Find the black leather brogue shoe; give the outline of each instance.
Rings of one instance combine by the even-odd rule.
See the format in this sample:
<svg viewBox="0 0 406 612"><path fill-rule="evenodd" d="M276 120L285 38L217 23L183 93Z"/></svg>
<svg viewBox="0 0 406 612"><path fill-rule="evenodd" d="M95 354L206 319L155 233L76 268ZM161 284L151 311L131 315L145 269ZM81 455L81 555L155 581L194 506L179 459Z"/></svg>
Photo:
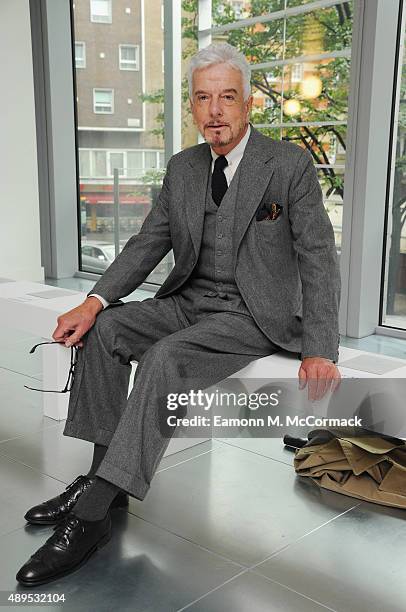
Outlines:
<svg viewBox="0 0 406 612"><path fill-rule="evenodd" d="M86 563L93 553L107 543L111 536L111 519L109 511L104 519L95 521L86 521L70 513L54 527L54 533L30 558L20 569L16 576L16 580L21 584L28 587L48 583L74 571Z"/></svg>
<svg viewBox="0 0 406 612"><path fill-rule="evenodd" d="M24 516L25 520L31 524L50 525L57 523L69 514L82 494L93 482L94 478L88 476L80 475L70 484L66 488L60 495L39 504L28 510ZM110 508L123 507L128 506L129 501L128 496L125 492L120 492L113 501Z"/></svg>

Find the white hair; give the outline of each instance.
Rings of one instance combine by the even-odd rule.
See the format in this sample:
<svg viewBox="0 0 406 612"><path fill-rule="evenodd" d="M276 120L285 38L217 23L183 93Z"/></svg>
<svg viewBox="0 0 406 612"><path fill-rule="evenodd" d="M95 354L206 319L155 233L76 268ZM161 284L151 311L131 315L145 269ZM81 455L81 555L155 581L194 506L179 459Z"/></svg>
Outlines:
<svg viewBox="0 0 406 612"><path fill-rule="evenodd" d="M188 69L189 95L191 101L193 96L192 84L193 80L193 74L196 69L202 69L217 64L224 63L240 71L242 76L243 83L244 101L246 101L250 95L251 91L251 86L250 82L251 74L250 67L243 53L233 46L228 43L213 43L202 49L195 54L190 61Z"/></svg>

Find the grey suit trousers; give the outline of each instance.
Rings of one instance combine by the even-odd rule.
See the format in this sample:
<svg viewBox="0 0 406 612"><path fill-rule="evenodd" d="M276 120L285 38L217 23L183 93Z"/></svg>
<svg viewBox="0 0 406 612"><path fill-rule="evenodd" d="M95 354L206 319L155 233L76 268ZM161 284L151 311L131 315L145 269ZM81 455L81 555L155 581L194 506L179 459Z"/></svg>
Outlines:
<svg viewBox="0 0 406 612"><path fill-rule="evenodd" d="M178 295L160 299L152 298L140 302L133 301L109 307L98 314L95 324L83 338L84 346L79 350L73 386L70 395L68 415L63 434L108 446L106 454L96 474L126 491L132 496L142 500L148 491L151 480L170 440L170 435L161 428L162 416L172 414L167 411L167 394L207 388L249 364L253 360L280 350L262 332L250 316L236 312L224 311L218 305L220 297L210 302L214 308L192 308ZM133 388L127 400L131 361L138 361Z"/></svg>

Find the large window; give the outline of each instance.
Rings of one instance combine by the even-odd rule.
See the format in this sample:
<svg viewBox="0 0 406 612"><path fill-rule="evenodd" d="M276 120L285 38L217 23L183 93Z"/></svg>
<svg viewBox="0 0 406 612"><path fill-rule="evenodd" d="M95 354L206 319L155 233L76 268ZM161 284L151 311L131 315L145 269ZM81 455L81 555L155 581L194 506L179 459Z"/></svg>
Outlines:
<svg viewBox="0 0 406 612"><path fill-rule="evenodd" d="M182 120L176 127L176 140L184 148L199 143L199 136L189 114L186 68L192 54L212 41L228 41L242 51L251 65L254 101L252 119L253 125L267 136L297 143L311 152L323 190L325 205L333 225L338 251L341 246L342 218L353 13L352 0L316 0L182 0L182 40L172 40L173 47L182 49L182 69L170 74L172 84L182 92ZM88 0L75 0L74 23L75 40L86 43L86 70L76 70L79 157L81 196L82 242L101 241L117 245L117 233L121 247L141 225L160 189L164 171L164 40L162 0L129 0L125 3L91 2L93 18L89 28ZM148 280L161 283L173 266L170 254ZM114 227L114 206L119 207L120 227ZM118 181L120 201L114 201L114 180ZM168 108L167 117L176 119L172 108ZM107 24L101 28L97 21Z"/></svg>
<svg viewBox="0 0 406 612"><path fill-rule="evenodd" d="M349 86L353 16L353 4L351 0L332 2L304 0L283 0L251 1L213 0L211 13L212 27L210 32L213 41L226 41L240 49L250 61L254 99L252 118L255 126L271 138L288 140L308 149L312 154L324 195L324 202L334 228L337 248L340 252L341 244ZM207 3L203 0L199 3L202 11L206 10Z"/></svg>
<svg viewBox="0 0 406 612"><path fill-rule="evenodd" d="M163 30L161 26L161 0L127 0L123 2L108 0L74 0L73 27L75 42L75 64L78 158L80 192L81 246L81 270L102 274L132 234L138 232L160 190L164 169L164 147L162 118L163 104L163 74L161 60L163 47ZM162 283L172 266L172 259L169 255L150 276L150 282Z"/></svg>
<svg viewBox="0 0 406 612"><path fill-rule="evenodd" d="M403 30L399 39L397 77L394 100L392 134L392 147L390 164L388 213L387 221L385 276L381 324L400 329L406 329L406 66L405 43L405 31Z"/></svg>

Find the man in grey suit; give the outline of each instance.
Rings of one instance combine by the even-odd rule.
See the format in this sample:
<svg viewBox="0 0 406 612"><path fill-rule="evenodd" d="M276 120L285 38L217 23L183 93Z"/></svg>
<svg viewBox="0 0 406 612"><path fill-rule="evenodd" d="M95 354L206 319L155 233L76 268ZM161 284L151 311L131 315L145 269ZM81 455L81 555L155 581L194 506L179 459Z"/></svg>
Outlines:
<svg viewBox="0 0 406 612"><path fill-rule="evenodd" d="M191 61L189 75L191 109L194 121L206 142L180 152L170 159L161 192L138 234L132 237L80 306L59 317L53 339L80 347L64 435L94 442L94 459L88 474L79 476L62 494L30 509L24 517L32 524L58 523L55 532L18 572L17 579L26 586L42 584L76 569L110 538L111 522L110 507L127 504L128 494L142 500L170 439L167 428L162 427L167 411L167 394L208 388L257 359L282 348L300 355L299 381L315 399L338 385L338 318L340 279L333 230L326 211L311 154L297 145L264 137L248 122L253 99L250 93L250 70L244 56L226 43L202 49ZM134 291L172 248L176 266L153 299L123 303L120 298ZM127 400L129 376L133 359L138 362L134 385Z"/></svg>

